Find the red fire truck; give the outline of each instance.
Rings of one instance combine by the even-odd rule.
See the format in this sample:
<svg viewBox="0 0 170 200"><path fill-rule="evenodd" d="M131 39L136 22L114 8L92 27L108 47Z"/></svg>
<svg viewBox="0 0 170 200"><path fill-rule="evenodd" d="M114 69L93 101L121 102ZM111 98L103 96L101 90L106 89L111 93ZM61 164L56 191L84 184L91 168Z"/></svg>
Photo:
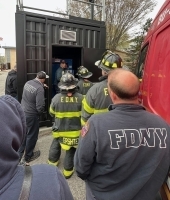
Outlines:
<svg viewBox="0 0 170 200"><path fill-rule="evenodd" d="M169 70L170 64L170 0L166 0L153 22L149 31L145 39L142 47L138 65L137 72L138 77L142 75L141 90L141 100L144 106L150 111L161 116L170 124L170 91L168 87L170 83L170 68Z"/></svg>
<svg viewBox="0 0 170 200"><path fill-rule="evenodd" d="M145 106L147 110L158 115L162 116L170 125L170 87L169 89L170 83L170 0L166 0L159 11L150 28L145 38L144 42L142 46L138 64L136 73L141 80L140 101ZM163 185L161 193L163 200L170 199L170 177L165 185Z"/></svg>

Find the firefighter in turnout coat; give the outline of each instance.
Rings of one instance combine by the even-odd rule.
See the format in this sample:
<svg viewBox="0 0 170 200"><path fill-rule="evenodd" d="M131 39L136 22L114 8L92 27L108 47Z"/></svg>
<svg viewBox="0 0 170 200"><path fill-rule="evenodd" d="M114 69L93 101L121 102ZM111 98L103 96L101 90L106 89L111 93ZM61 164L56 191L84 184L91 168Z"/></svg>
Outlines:
<svg viewBox="0 0 170 200"><path fill-rule="evenodd" d="M88 69L83 66L80 66L78 69L77 75L79 76L78 88L78 92L83 95L85 96L88 91L93 85L93 83L88 80L93 74L93 73L88 71Z"/></svg>
<svg viewBox="0 0 170 200"><path fill-rule="evenodd" d="M95 65L102 69L102 76L98 79L102 82L97 83L90 88L87 93L82 103L82 111L81 122L82 126L85 125L85 124L90 117L92 115L96 113L103 113L108 111L108 107L112 102L108 92L107 84L108 72L116 68L121 68L121 62L122 60L119 55L107 50L102 56L101 60L95 62Z"/></svg>
<svg viewBox="0 0 170 200"><path fill-rule="evenodd" d="M77 86L78 81L71 73L67 72L61 77L60 83L58 85L61 90L61 92L55 95L51 103L49 112L52 117L55 117L55 122L52 128L52 133L54 138L50 148L49 153L48 163L57 166L58 164L61 152L61 148L67 151L66 152L66 153L64 161L64 169L63 174L66 178L70 178L72 175L74 171L73 166L74 168L73 160L74 156L78 143L81 127L81 109L83 97L83 95L78 93L76 88Z"/></svg>

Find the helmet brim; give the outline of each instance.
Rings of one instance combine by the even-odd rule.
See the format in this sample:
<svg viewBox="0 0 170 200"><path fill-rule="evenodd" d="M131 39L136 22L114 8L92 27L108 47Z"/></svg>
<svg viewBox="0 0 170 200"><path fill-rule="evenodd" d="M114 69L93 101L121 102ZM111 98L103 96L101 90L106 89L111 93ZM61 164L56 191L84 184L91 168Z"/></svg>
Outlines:
<svg viewBox="0 0 170 200"><path fill-rule="evenodd" d="M76 88L78 83L78 82L77 78L76 80L71 82L70 84L66 84L62 82L59 82L58 85L59 88L64 90L68 90Z"/></svg>
<svg viewBox="0 0 170 200"><path fill-rule="evenodd" d="M84 75L78 75L79 77L84 78L89 78L94 74L92 72L88 72L88 74Z"/></svg>

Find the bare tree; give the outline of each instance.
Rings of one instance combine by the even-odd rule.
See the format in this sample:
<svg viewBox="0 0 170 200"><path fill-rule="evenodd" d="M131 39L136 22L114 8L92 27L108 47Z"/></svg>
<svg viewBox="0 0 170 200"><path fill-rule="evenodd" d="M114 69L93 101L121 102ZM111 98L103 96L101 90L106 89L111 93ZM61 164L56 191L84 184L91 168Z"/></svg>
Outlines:
<svg viewBox="0 0 170 200"><path fill-rule="evenodd" d="M114 51L117 47L120 41L122 36L125 34L127 34L128 30L141 23L150 11L151 12L156 4L155 1L151 0L142 0L144 1L138 0L107 0L106 3L106 16L107 36L107 47L112 50Z"/></svg>
<svg viewBox="0 0 170 200"><path fill-rule="evenodd" d="M122 48L125 44L126 45L129 39L128 31L135 26L140 24L147 15L150 11L151 12L156 4L155 0L106 0L106 36L107 34L106 43L106 48L107 48L113 51L120 47ZM79 3L74 1L72 1L71 8L71 15L79 17L90 18L91 14L90 5L87 5L83 3ZM101 8L96 6L94 6L94 12L95 14L94 19L96 20L100 20L101 18L101 11L100 13ZM99 4L101 4L101 0L95 0L94 3Z"/></svg>
<svg viewBox="0 0 170 200"><path fill-rule="evenodd" d="M88 4L80 2L72 1L71 4L71 11L70 15L71 15L84 18L90 19L91 17L91 4ZM100 15L100 13L94 16L95 21L96 20L99 20L100 18L101 13ZM96 13L102 9L98 10L100 9L96 6L94 6L94 9L95 13ZM96 0L95 4L97 1L99 0ZM87 0L86 0L87 2L89 1Z"/></svg>

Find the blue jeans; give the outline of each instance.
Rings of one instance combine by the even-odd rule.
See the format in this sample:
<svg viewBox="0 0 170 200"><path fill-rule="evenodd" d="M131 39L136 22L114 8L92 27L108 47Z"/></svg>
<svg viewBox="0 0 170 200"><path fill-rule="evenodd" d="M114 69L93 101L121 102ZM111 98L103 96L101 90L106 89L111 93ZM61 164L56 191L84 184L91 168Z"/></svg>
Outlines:
<svg viewBox="0 0 170 200"><path fill-rule="evenodd" d="M29 160L33 155L33 151L35 147L36 143L38 139L39 127L39 117L37 115L31 116L29 116L26 114L25 113L26 117L27 132L25 138L21 146L18 151L20 156L20 159L24 153L25 150L25 161Z"/></svg>

